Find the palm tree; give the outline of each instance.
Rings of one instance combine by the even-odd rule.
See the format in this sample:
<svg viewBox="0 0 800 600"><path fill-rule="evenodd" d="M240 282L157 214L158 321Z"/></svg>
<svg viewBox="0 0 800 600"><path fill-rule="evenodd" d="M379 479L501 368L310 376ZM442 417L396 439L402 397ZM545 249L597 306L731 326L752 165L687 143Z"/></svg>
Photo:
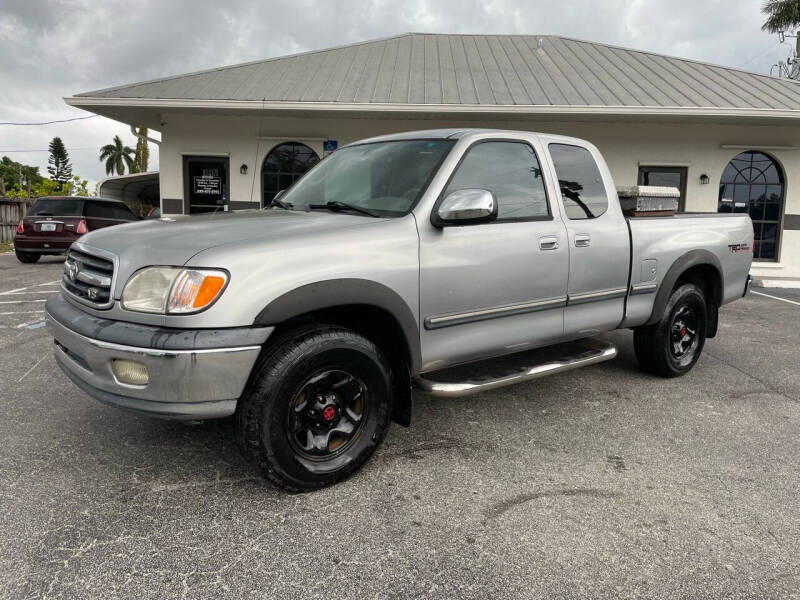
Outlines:
<svg viewBox="0 0 800 600"><path fill-rule="evenodd" d="M796 28L800 23L800 0L766 0L762 6L762 13L767 14L767 20L762 26L762 30L774 33L792 30Z"/></svg>
<svg viewBox="0 0 800 600"><path fill-rule="evenodd" d="M101 162L105 160L105 169L107 175L112 175L115 171L119 175L124 175L126 165L130 171L133 161L134 150L127 146L124 146L119 136L114 136L113 143L103 146L100 151L100 155L99 159Z"/></svg>
<svg viewBox="0 0 800 600"><path fill-rule="evenodd" d="M762 26L762 30L774 33L794 30L800 27L800 0L766 0L762 6L762 13L767 14L767 19ZM795 56L800 56L800 31L797 31Z"/></svg>

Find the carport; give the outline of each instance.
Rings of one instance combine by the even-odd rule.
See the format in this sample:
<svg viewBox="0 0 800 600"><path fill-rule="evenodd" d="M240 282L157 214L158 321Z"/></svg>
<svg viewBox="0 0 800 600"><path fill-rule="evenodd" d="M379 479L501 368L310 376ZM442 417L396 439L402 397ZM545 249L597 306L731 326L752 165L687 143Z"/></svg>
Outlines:
<svg viewBox="0 0 800 600"><path fill-rule="evenodd" d="M146 213L150 206L159 206L160 194L159 172L154 170L149 172L139 173L109 177L101 181L98 186L98 196L123 201L135 211Z"/></svg>

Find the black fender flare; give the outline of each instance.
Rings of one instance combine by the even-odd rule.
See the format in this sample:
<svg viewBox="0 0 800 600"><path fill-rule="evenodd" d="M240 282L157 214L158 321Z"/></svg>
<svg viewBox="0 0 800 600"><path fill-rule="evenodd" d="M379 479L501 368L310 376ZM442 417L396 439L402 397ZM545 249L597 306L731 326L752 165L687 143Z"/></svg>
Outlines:
<svg viewBox="0 0 800 600"><path fill-rule="evenodd" d="M688 252L673 262L663 278L655 297L653 308L650 317L644 325L652 325L659 322L676 282L690 268L703 265L713 266L717 274L718 278L714 289L710 290L713 299L719 304L722 298L722 291L724 287L723 272L719 259L709 251L701 249L697 249Z"/></svg>
<svg viewBox="0 0 800 600"><path fill-rule="evenodd" d="M256 326L277 325L290 319L319 310L336 308L337 306L358 305L374 306L387 312L395 319L405 338L411 362L410 369L415 373L421 366L421 354L419 325L410 308L400 295L385 285L369 280L354 278L340 278L320 281L298 287L274 299L261 310L254 320Z"/></svg>

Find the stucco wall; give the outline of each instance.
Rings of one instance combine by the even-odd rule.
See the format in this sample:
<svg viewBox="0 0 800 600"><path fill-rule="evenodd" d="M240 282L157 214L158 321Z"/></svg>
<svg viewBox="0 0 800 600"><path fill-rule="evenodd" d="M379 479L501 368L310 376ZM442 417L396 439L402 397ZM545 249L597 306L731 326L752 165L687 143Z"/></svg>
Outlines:
<svg viewBox="0 0 800 600"><path fill-rule="evenodd" d="M729 160L743 150L721 148L721 145L738 145L753 149L763 149L779 161L786 176L785 214L800 215L800 150L771 150L775 146L800 146L800 127L687 124L503 121L492 120L483 126L559 133L584 138L596 144L605 156L617 185L635 185L639 165L681 166L688 167L686 211L716 211L720 176ZM162 143L160 150L161 198L183 199L182 155L212 154L230 157L230 199L235 209L242 202L259 203L261 196L261 166L268 152L277 144L284 141L303 141L321 156L323 139L336 139L340 145L363 138L391 132L442 127L473 127L481 125L461 120L342 118L290 118L169 114L163 114ZM800 230L784 230L781 234L779 264L758 264L753 271L756 276L800 277ZM710 184L700 185L701 174L709 175ZM247 175L241 175L239 171L242 164L248 165Z"/></svg>

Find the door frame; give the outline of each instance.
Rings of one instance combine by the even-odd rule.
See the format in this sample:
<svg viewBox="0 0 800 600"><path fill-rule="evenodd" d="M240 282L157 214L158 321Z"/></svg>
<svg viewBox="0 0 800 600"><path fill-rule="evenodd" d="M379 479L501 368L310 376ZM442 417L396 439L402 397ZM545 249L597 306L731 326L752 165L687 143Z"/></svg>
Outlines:
<svg viewBox="0 0 800 600"><path fill-rule="evenodd" d="M646 172L651 171L670 173L677 173L681 175L681 185L679 189L680 195L679 203L677 211L681 213L685 212L686 194L688 175L688 166L682 166L667 165L661 166L658 164L638 164L637 185L646 185L643 181L643 176Z"/></svg>
<svg viewBox="0 0 800 600"><path fill-rule="evenodd" d="M231 178L230 167L230 157L226 154L208 154L199 153L195 154L182 154L183 194L184 192L183 209L183 214L191 214L190 192L189 169L189 163L193 161L219 161L225 163L226 175L223 190L226 199L223 210L227 212L226 208L230 206L230 182Z"/></svg>

